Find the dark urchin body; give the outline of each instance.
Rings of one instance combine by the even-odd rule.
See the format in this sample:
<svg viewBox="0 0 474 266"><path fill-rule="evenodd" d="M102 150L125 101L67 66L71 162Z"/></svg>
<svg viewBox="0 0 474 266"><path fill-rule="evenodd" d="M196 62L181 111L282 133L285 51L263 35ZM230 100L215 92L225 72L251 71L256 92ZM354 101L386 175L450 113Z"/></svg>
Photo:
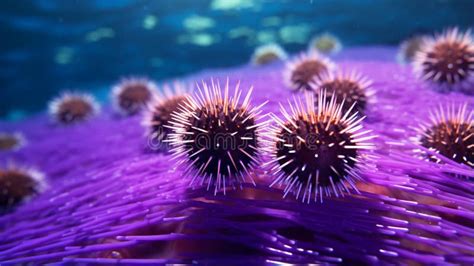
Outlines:
<svg viewBox="0 0 474 266"><path fill-rule="evenodd" d="M313 95L308 92L304 100L296 99L289 103L291 113L281 106L281 112L284 118L273 117L277 125L271 128L268 135L270 139L269 143L273 143L268 148L272 158L266 165L271 165L270 172L274 179L271 186L277 185L284 186L284 197L291 192L298 198L305 202L316 201L323 201L323 196L334 196L338 197L349 191L348 185L356 190L355 181L361 178L359 174L359 167L366 157L358 151L365 149L370 150L374 148L370 140L376 136L367 135L371 130L363 131L361 124L362 118L358 118L356 113L351 113L351 108L342 114L343 106L336 103L337 99L333 96L330 101L326 101L327 93L323 92L318 95L317 106L315 106Z"/></svg>
<svg viewBox="0 0 474 266"><path fill-rule="evenodd" d="M6 169L4 170L0 170L0 211L5 210L40 192L42 189L43 185L41 184L42 180L42 176L35 172L24 171L19 169Z"/></svg>
<svg viewBox="0 0 474 266"><path fill-rule="evenodd" d="M416 58L413 63L415 70L421 78L450 89L454 86L465 87L463 83L471 83L474 78L474 41L470 35L470 32L460 33L458 29L454 28L434 38L428 38L422 45L420 51L416 54ZM472 88L467 89L472 90Z"/></svg>
<svg viewBox="0 0 474 266"><path fill-rule="evenodd" d="M447 122L444 122L434 125L425 132L420 141L423 146L430 149L434 149L442 155L459 163L461 163L474 167L474 128L467 123L457 123L450 121ZM436 157L431 157L432 160L436 161Z"/></svg>
<svg viewBox="0 0 474 266"><path fill-rule="evenodd" d="M185 142L184 146L189 156L199 152L199 153L193 161L193 165L197 170L202 168L205 175L216 175L216 169L220 168L220 172L226 173L230 176L241 175L252 162L252 157L256 156L258 143L257 144L255 122L253 118L248 118L249 114L240 108L232 110L225 114L221 105L215 105L216 112L210 112L210 108L204 107L196 112L196 117L192 117L186 131L194 134L184 134L183 139ZM207 131L206 133L195 128L199 128ZM210 158L216 158L208 162ZM206 150L200 151L204 148ZM192 140L192 142L187 141Z"/></svg>
<svg viewBox="0 0 474 266"><path fill-rule="evenodd" d="M125 110L128 114L135 114L139 112L143 106L145 106L150 100L152 96L148 88L143 84L138 84L134 85L131 85L127 87L118 95L119 99L118 98L119 104L121 109Z"/></svg>
<svg viewBox="0 0 474 266"><path fill-rule="evenodd" d="M87 120L99 112L99 105L92 95L80 93L72 92L67 92L54 99L49 105L49 112L53 119L57 122L63 124L71 124Z"/></svg>
<svg viewBox="0 0 474 266"><path fill-rule="evenodd" d="M134 115L142 111L147 105L153 101L156 93L157 88L156 84L152 81L146 78L141 78L133 77L131 78L124 78L112 88L111 96L114 107L117 111L123 115Z"/></svg>
<svg viewBox="0 0 474 266"><path fill-rule="evenodd" d="M165 127L171 119L171 114L176 111L178 111L179 106L185 102L186 98L184 95L180 95L164 100L163 102L159 103L152 107L151 114L149 114L149 121L144 121L150 128L150 136L153 140L153 142L161 143L163 140L167 139L168 135L173 131L169 127Z"/></svg>
<svg viewBox="0 0 474 266"><path fill-rule="evenodd" d="M258 157L258 132L261 124L257 123L260 108L265 104L251 108L250 104L251 88L242 103L238 102L242 93L237 84L232 96L229 96L229 83L225 84L225 89L222 93L219 83L213 83L209 86L203 82L203 90L199 89L199 93L195 93L194 97L189 96L178 112L172 114L172 120L169 125L174 131L169 140L174 147L172 150L181 163L187 164L186 171L191 176L192 184L198 183L200 185L206 184L208 189L214 185L214 194L223 187L224 193L227 185L236 186L249 179L253 184L253 180L250 170L257 165Z"/></svg>
<svg viewBox="0 0 474 266"><path fill-rule="evenodd" d="M87 102L80 99L73 99L63 103L60 107L58 111L58 117L59 121L65 124L82 121L86 119L93 111L92 106Z"/></svg>
<svg viewBox="0 0 474 266"><path fill-rule="evenodd" d="M319 185L324 187L331 186L331 183L338 183L342 181L342 178L348 174L347 165L351 168L355 166L355 161L342 158L356 158L358 152L354 149L346 149L342 146L351 141L349 133L339 133L344 128L340 125L321 122L311 123L302 119L294 121L297 125L296 129L290 122L284 125L291 130L293 134L289 134L286 130L282 129L278 137L284 140L277 142L277 158L286 157L278 161L280 165L284 165L288 161L292 161L281 168L288 175L295 175L301 183L309 180L313 188ZM294 148L289 148L286 144L292 145ZM292 149L298 152L291 153ZM303 143L299 138L304 139Z"/></svg>
<svg viewBox="0 0 474 266"><path fill-rule="evenodd" d="M296 91L311 91L311 84L314 79L330 73L334 69L334 64L330 60L314 51L307 54L302 54L295 59L287 63L283 75L286 86Z"/></svg>
<svg viewBox="0 0 474 266"><path fill-rule="evenodd" d="M360 115L365 113L368 103L371 102L372 98L375 93L371 86L373 82L366 77L357 72L351 71L353 72L340 72L335 75L331 73L317 78L311 83L312 89L316 94L322 93L324 90L327 94L326 100L328 103L333 95L337 98L337 103L340 104L344 101L342 112L344 113L354 105L353 110L358 111Z"/></svg>

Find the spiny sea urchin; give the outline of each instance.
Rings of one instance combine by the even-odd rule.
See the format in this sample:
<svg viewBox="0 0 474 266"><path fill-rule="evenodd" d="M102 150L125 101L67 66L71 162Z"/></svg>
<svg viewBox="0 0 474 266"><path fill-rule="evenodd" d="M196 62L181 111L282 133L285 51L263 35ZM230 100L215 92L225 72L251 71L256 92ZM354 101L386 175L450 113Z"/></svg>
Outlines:
<svg viewBox="0 0 474 266"><path fill-rule="evenodd" d="M336 74L329 73L315 79L311 84L312 89L316 94L320 94L324 91L327 93L328 101L334 94L339 105L343 100L346 104L343 107L343 113L355 103L355 110L362 114L364 113L367 105L370 101L375 93L371 86L373 82L366 77L355 71L349 72L340 72Z"/></svg>
<svg viewBox="0 0 474 266"><path fill-rule="evenodd" d="M335 36L329 33L323 33L323 34L316 36L311 40L309 44L308 51L316 51L325 54L334 54L338 52L342 49L342 45L339 39Z"/></svg>
<svg viewBox="0 0 474 266"><path fill-rule="evenodd" d="M67 92L52 100L49 105L49 112L51 117L57 122L63 124L70 124L84 121L99 113L100 107L98 103L92 95L84 93L72 92Z"/></svg>
<svg viewBox="0 0 474 266"><path fill-rule="evenodd" d="M430 112L430 123L426 123L422 124L419 131L420 135L418 139L421 145L436 153L429 156L429 159L439 163L442 160L435 154L440 154L455 161L469 166L474 167L474 122L473 118L474 110L467 111L467 103L458 107L456 112L454 105L448 106L446 109L441 106L433 112Z"/></svg>
<svg viewBox="0 0 474 266"><path fill-rule="evenodd" d="M250 88L242 103L238 103L242 93L239 87L239 82L235 87L233 96L229 96L229 83L228 79L222 94L219 82L209 84L202 82L202 89L197 85L198 91L192 96L188 96L183 106L179 107L179 111L172 114L172 119L169 127L175 131L170 136L169 141L173 147L172 151L179 160L178 164L188 163L185 172L191 176L191 185L196 181L201 185L207 183L207 190L211 185L215 187L214 194L223 187L225 195L226 186L230 185L234 187L249 178L252 183L251 170L258 164L260 142L258 137L261 125L266 122L258 122L261 108L265 103L255 107L250 106L252 88Z"/></svg>
<svg viewBox="0 0 474 266"><path fill-rule="evenodd" d="M134 77L123 79L117 84L112 88L111 96L113 105L115 109L120 113L124 115L133 115L138 113L144 109L154 98L157 88L154 82L145 78L139 78Z"/></svg>
<svg viewBox="0 0 474 266"><path fill-rule="evenodd" d="M5 150L5 151L12 150L16 150L22 147L25 143L25 139L22 133L10 133L0 132L0 151Z"/></svg>
<svg viewBox="0 0 474 266"><path fill-rule="evenodd" d="M15 166L10 166L4 169L0 169L0 210L6 210L36 194L42 192L46 186L43 174L35 170L17 167Z"/></svg>
<svg viewBox="0 0 474 266"><path fill-rule="evenodd" d="M190 91L184 83L176 82L171 85L165 84L163 87L163 92L158 92L155 99L149 104L142 123L146 127L149 147L154 150L159 149L163 143L163 140L167 139L168 135L172 131L169 127L165 127L171 119L171 114L176 111L178 111L178 107L183 105L186 99L186 96Z"/></svg>
<svg viewBox="0 0 474 266"><path fill-rule="evenodd" d="M416 35L404 41L400 44L399 50L397 54L397 61L404 64L413 62L415 58L415 56L421 48L422 47L426 37L425 37L421 35Z"/></svg>
<svg viewBox="0 0 474 266"><path fill-rule="evenodd" d="M433 38L426 38L420 50L416 55L413 63L414 69L418 76L423 79L439 85L441 89L450 89L454 88L465 89L465 84L472 84L474 73L474 41L469 31L462 33L456 27L443 33Z"/></svg>
<svg viewBox="0 0 474 266"><path fill-rule="evenodd" d="M284 81L286 86L294 90L298 90L302 91L311 90L310 83L316 78L322 75L332 72L335 67L333 63L327 58L323 56L318 53L313 51L309 53L303 53L299 56L286 64L285 69L283 75Z"/></svg>
<svg viewBox="0 0 474 266"><path fill-rule="evenodd" d="M346 184L357 190L354 181L361 179L359 166L367 157L358 151L365 149L369 150L374 149L374 145L369 141L376 136L369 134L371 130L363 130L361 122L365 117L358 117L356 113L351 113L352 108L343 113L343 105L337 104L334 95L330 101L326 101L326 93L319 94L317 106L315 106L313 94L306 93L304 105L301 98L294 98L294 103L289 102L290 113L281 105L281 110L284 120L276 116L272 116L277 125L271 127L268 133L270 140L267 147L272 159L264 164L272 166L270 172L274 179L271 186L277 184L285 186L284 197L290 192L294 193L297 199L302 192L302 201L322 201L324 196L336 195L338 197L349 190Z"/></svg>
<svg viewBox="0 0 474 266"><path fill-rule="evenodd" d="M278 61L282 61L287 59L287 54L284 50L280 45L274 43L270 43L270 44L263 45L256 48L251 58L251 63L255 65L264 65L272 63Z"/></svg>

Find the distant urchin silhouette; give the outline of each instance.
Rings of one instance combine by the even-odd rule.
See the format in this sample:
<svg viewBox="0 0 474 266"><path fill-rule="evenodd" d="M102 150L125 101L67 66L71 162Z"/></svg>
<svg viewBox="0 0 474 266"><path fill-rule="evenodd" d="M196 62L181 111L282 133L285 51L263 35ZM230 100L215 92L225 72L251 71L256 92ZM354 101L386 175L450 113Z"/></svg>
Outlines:
<svg viewBox="0 0 474 266"><path fill-rule="evenodd" d="M288 101L289 113L285 107L281 106L282 118L273 115L274 124L266 134L270 140L267 149L272 159L265 163L274 179L270 186L284 186L284 197L291 192L304 202L323 202L323 196L334 196L338 197L350 192L350 188L357 190L355 181L363 179L359 173L362 166L369 156L362 154L360 150L371 150L376 148L371 141L375 136L370 134L371 130L364 130L361 124L364 117L358 117L356 113L351 113L355 103L345 112L334 96L328 101L325 91L318 96L316 107L313 94L307 92L304 99L294 98L293 102Z"/></svg>
<svg viewBox="0 0 474 266"><path fill-rule="evenodd" d="M288 62L285 67L283 74L284 84L289 88L295 91L311 91L311 86L310 84L314 79L327 74L331 72L335 69L335 65L331 60L320 54L317 52L313 51L308 53L302 53L294 59Z"/></svg>
<svg viewBox="0 0 474 266"><path fill-rule="evenodd" d="M340 40L335 35L328 33L324 33L314 37L310 42L308 47L308 51L311 52L311 51L315 51L319 52L323 54L335 54L339 52L342 48L342 44Z"/></svg>
<svg viewBox="0 0 474 266"><path fill-rule="evenodd" d="M171 84L165 84L162 86L162 90L157 93L155 99L150 103L148 105L141 124L146 128L148 140L148 143L151 149L156 150L163 148L164 142L172 131L171 127L166 127L171 119L172 113L178 111L179 107L184 105L187 95L192 92L188 85L181 82L175 82Z"/></svg>
<svg viewBox="0 0 474 266"><path fill-rule="evenodd" d="M335 74L331 73L325 74L319 77L315 78L311 84L313 91L318 95L325 92L329 100L333 95L336 97L338 105L344 102L343 111L344 112L354 104L355 104L354 110L359 112L359 114L364 114L368 103L372 102L375 92L375 90L371 87L372 81L358 72L356 71L339 71Z"/></svg>
<svg viewBox="0 0 474 266"><path fill-rule="evenodd" d="M0 170L0 212L5 211L27 200L33 196L45 190L46 184L44 176L41 172L30 168L20 167L14 165L10 165L5 168Z"/></svg>
<svg viewBox="0 0 474 266"><path fill-rule="evenodd" d="M424 42L427 37L422 35L415 35L405 40L400 44L399 49L397 55L397 61L402 64L411 63L414 61L416 55L420 50L423 45Z"/></svg>
<svg viewBox="0 0 474 266"><path fill-rule="evenodd" d="M287 59L288 56L284 49L279 45L275 43L269 43L271 44L267 44L257 47L254 52L251 58L251 63L254 65L265 65L279 61L283 61Z"/></svg>
<svg viewBox="0 0 474 266"><path fill-rule="evenodd" d="M434 37L426 38L419 50L416 54L413 63L414 70L418 77L435 85L441 90L460 90L473 92L474 72L474 41L470 31L461 32L456 28L448 30Z"/></svg>
<svg viewBox="0 0 474 266"><path fill-rule="evenodd" d="M71 124L81 122L89 119L100 112L100 105L91 94L76 92L65 92L60 96L52 100L49 105L49 113L53 120L58 123L63 124Z"/></svg>
<svg viewBox="0 0 474 266"><path fill-rule="evenodd" d="M123 115L134 115L142 111L155 97L157 91L157 87L155 83L147 78L141 77L131 77L129 78L123 78L120 82L113 86L111 96L112 101L114 109L119 113Z"/></svg>
<svg viewBox="0 0 474 266"><path fill-rule="evenodd" d="M4 132L0 132L0 151L4 150L5 151L17 150L24 146L26 142L25 138L23 134L19 132L12 133Z"/></svg>
<svg viewBox="0 0 474 266"><path fill-rule="evenodd" d="M223 90L218 82L211 81L211 85L203 81L202 86L197 85L197 91L192 96L188 96L184 104L178 108L178 112L173 112L169 127L175 132L170 134L169 140L178 165L184 165L186 174L191 180L191 185L206 186L208 190L213 185L215 195L222 189L225 195L226 186L236 187L245 182L255 183L252 177L252 169L258 165L260 160L259 150L261 144L259 138L261 127L266 121L260 122L261 109L265 103L255 107L251 107L251 94L254 89L250 88L244 98L238 82L232 91L228 79Z"/></svg>

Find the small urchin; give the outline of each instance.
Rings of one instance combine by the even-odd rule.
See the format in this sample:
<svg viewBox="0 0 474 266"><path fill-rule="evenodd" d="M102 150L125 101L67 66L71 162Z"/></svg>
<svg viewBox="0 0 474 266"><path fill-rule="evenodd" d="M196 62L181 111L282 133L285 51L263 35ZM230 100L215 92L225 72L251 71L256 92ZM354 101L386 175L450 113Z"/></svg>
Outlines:
<svg viewBox="0 0 474 266"><path fill-rule="evenodd" d="M316 78L329 73L333 71L335 67L334 63L330 60L322 55L314 51L307 53L303 53L298 56L294 59L288 62L285 67L283 74L283 79L286 86L291 89L295 91L310 91L311 87L310 83Z"/></svg>
<svg viewBox="0 0 474 266"><path fill-rule="evenodd" d="M461 32L456 28L447 30L441 34L430 38L426 38L419 50L416 54L413 63L414 70L418 77L434 84L441 90L470 90L472 93L472 88L474 77L474 41L471 35L470 31Z"/></svg>
<svg viewBox="0 0 474 266"><path fill-rule="evenodd" d="M112 103L115 110L119 113L123 115L134 115L142 111L150 102L154 100L156 94L157 88L156 84L152 81L146 78L142 77L131 77L129 78L123 78L120 82L113 86L111 94Z"/></svg>
<svg viewBox="0 0 474 266"><path fill-rule="evenodd" d="M258 66L265 65L279 61L283 61L287 59L287 54L283 48L279 45L275 43L270 43L257 47L255 50L251 58L251 63Z"/></svg>
<svg viewBox="0 0 474 266"><path fill-rule="evenodd" d="M304 100L295 97L293 103L288 101L290 113L281 105L282 118L273 115L274 124L265 135L269 138L268 145L265 149L269 152L271 159L263 165L270 167L269 172L274 179L270 186L284 186L284 198L288 193L293 192L297 199L301 196L302 202L323 201L323 196L329 196L334 195L338 197L350 192L348 185L357 191L355 181L362 179L360 174L361 166L369 159L369 154L362 154L361 150L371 150L376 148L371 141L375 136L370 134L371 130L364 130L361 124L364 117L359 117L357 112L352 112L354 105L343 113L343 104L338 104L334 95L328 102L326 93L319 94L316 107L313 94L306 92Z"/></svg>
<svg viewBox="0 0 474 266"><path fill-rule="evenodd" d="M342 44L340 40L334 35L329 33L324 33L322 34L314 37L310 42L308 47L308 51L315 51L319 52L323 54L335 54L339 52L342 48Z"/></svg>
<svg viewBox="0 0 474 266"><path fill-rule="evenodd" d="M149 147L154 150L160 149L164 143L163 141L167 139L168 135L172 132L171 128L166 127L171 119L171 113L178 111L178 108L184 104L186 97L191 91L188 85L181 82L175 82L172 84L166 84L162 86L162 92L157 92L155 99L149 104L143 118L142 125L146 128Z"/></svg>
<svg viewBox="0 0 474 266"><path fill-rule="evenodd" d="M33 196L42 192L43 192L46 187L44 176L41 172L30 168L19 167L12 164L0 170L0 211L5 211L27 200Z"/></svg>
<svg viewBox="0 0 474 266"><path fill-rule="evenodd" d="M474 119L473 121L474 110L467 111L467 103L456 107L454 104L447 107L440 105L438 109L430 112L429 122L422 123L419 129L418 144L434 152L430 155L426 155L428 159L435 162L439 162L443 161L436 155L439 154L454 161L474 168Z"/></svg>
<svg viewBox="0 0 474 266"><path fill-rule="evenodd" d="M266 121L260 122L261 109L265 103L255 107L251 107L251 98L252 88L249 89L243 100L240 104L242 93L239 82L231 93L230 91L228 79L222 92L220 83L212 81L210 85L203 81L202 86L197 85L197 92L188 96L184 104L180 106L178 111L173 113L169 127L175 132L170 134L168 140L171 144L173 153L178 160L177 165L185 165L185 173L191 180L191 186L196 183L200 186L214 187L214 194L223 189L224 195L227 186L236 187L245 182L255 183L252 177L252 169L258 165L260 159L259 150L260 145L259 134L262 126Z"/></svg>
<svg viewBox="0 0 474 266"><path fill-rule="evenodd" d="M25 145L26 141L24 136L22 133L16 132L14 133L0 132L0 151L15 151L19 149Z"/></svg>
<svg viewBox="0 0 474 266"><path fill-rule="evenodd" d="M100 105L91 94L76 92L66 92L51 101L48 107L50 115L55 122L62 124L71 124L85 121L89 119L100 112Z"/></svg>
<svg viewBox="0 0 474 266"><path fill-rule="evenodd" d="M400 44L399 49L397 55L397 61L402 64L411 63L414 61L416 55L420 50L423 45L424 42L426 37L422 35L415 35L405 40Z"/></svg>
<svg viewBox="0 0 474 266"><path fill-rule="evenodd" d="M329 101L329 99L334 95L337 99L337 103L340 104L344 101L343 112L347 111L348 108L355 104L354 109L360 113L358 114L364 114L366 110L368 103L372 102L375 92L371 86L373 81L356 71L339 71L335 74L332 73L326 74L314 79L311 85L313 91L318 95L325 91Z"/></svg>

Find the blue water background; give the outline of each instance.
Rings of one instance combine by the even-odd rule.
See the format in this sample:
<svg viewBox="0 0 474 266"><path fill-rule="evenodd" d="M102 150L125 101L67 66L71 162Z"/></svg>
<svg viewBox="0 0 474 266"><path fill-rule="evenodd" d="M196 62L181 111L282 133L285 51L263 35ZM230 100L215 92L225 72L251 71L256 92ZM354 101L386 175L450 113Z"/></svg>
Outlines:
<svg viewBox="0 0 474 266"><path fill-rule="evenodd" d="M120 76L135 75L145 75L159 81L175 78L204 69L234 66L248 62L251 52L260 44L274 41L279 43L288 51L292 53L305 49L310 38L318 33L330 32L338 36L346 47L382 45L396 46L402 40L417 33L427 33L453 26L458 26L464 29L474 26L474 0L254 0L38 0L34 1L0 0L0 118L5 119L17 119L45 109L47 102L61 91L68 88L89 91L105 100L109 88Z"/></svg>

